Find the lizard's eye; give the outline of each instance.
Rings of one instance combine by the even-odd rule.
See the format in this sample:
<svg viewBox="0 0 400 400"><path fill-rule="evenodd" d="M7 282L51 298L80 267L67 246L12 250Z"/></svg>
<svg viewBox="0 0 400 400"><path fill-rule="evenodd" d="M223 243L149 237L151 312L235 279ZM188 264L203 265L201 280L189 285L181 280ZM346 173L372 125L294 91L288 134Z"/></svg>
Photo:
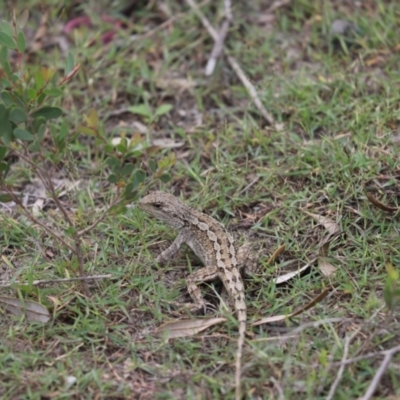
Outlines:
<svg viewBox="0 0 400 400"><path fill-rule="evenodd" d="M161 207L161 203L154 203L154 207L157 209L160 209Z"/></svg>

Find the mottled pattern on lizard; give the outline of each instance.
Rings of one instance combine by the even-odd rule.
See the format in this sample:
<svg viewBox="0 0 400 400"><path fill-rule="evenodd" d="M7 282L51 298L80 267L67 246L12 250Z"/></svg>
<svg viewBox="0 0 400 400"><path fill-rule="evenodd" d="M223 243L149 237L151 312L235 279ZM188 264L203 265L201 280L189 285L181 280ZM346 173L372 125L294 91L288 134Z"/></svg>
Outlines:
<svg viewBox="0 0 400 400"><path fill-rule="evenodd" d="M139 207L146 212L178 230L178 235L172 244L157 257L156 261L160 263L171 259L183 244L187 244L201 260L205 267L189 275L186 280L189 293L194 301L196 309L205 308L205 302L196 282L203 282L219 278L223 283L234 306L239 324L239 335L236 362L235 384L236 388L236 399L240 399L240 383L242 348L243 348L246 329L247 315L243 281L239 270L236 250L233 237L222 224L211 217L186 205L172 195L161 191L155 191L144 197L139 203Z"/></svg>

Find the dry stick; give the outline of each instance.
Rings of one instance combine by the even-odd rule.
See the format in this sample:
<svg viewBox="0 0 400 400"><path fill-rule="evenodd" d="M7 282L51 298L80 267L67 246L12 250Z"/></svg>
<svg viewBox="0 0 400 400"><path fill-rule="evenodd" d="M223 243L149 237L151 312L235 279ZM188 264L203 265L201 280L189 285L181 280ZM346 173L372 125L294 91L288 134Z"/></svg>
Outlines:
<svg viewBox="0 0 400 400"><path fill-rule="evenodd" d="M69 225L73 230L72 236L75 246L75 250L74 252L77 258L80 277L85 277L84 262L81 245L81 239L76 232L75 225L71 219L68 213L60 201L54 187L53 183L51 179L48 175L48 172L43 170L44 174L42 172L38 167L36 171L38 173L43 183L51 193L52 198L61 212L63 214ZM91 296L85 280L81 280L81 286L84 294L88 297Z"/></svg>
<svg viewBox="0 0 400 400"><path fill-rule="evenodd" d="M400 345L391 349L378 351L379 352L370 353L360 356L348 359L346 361L333 363L334 366L339 366L343 363L344 365L348 365L360 361L376 357L382 355L386 356L387 354L388 353L393 351L393 349L397 349L397 351L400 351Z"/></svg>
<svg viewBox="0 0 400 400"><path fill-rule="evenodd" d="M215 43L213 48L208 62L205 69L205 75L208 76L212 75L218 59L221 54L223 50L224 44L225 39L227 35L230 23L233 19L231 7L231 0L224 0L225 18L218 35L218 39Z"/></svg>
<svg viewBox="0 0 400 400"><path fill-rule="evenodd" d="M51 192L52 198L55 203L74 232L72 238L74 242L75 248L71 246L66 246L76 255L78 262L78 267L80 276L83 277L85 276L84 265L84 261L81 246L81 238L77 234L75 230L75 226L64 207L59 200L52 181L48 175L47 171L41 169L32 161L30 157L14 149L15 154L23 159L32 166L35 172L36 172L46 188ZM83 292L88 298L90 294L85 280L81 280L81 285ZM23 207L22 203L18 201L19 204L23 209L26 215L31 215L27 211L25 207ZM46 225L40 223L32 216L28 217L32 220L32 218L43 227ZM46 229L50 233L54 234L50 229ZM62 241L64 245L67 242ZM26 147L23 148L27 151ZM60 238L57 236L59 240Z"/></svg>
<svg viewBox="0 0 400 400"><path fill-rule="evenodd" d="M99 275L80 277L69 278L65 278L50 280L36 280L32 282L32 285L35 286L43 284L59 283L64 282L69 282L87 280L95 280L102 279L111 278L114 276L111 274L108 274L104 275ZM1 288L6 288L10 287L15 284L24 284L19 282L14 282L8 284L0 285Z"/></svg>
<svg viewBox="0 0 400 400"><path fill-rule="evenodd" d="M343 373L342 368L343 370L346 364L344 360L344 358L345 352L344 352L340 368L334 383L331 388L330 393L329 391L329 396L333 396L342 376ZM356 330L350 337L346 337L345 347L345 351L346 351L346 343L348 347L353 339L358 335L361 330L363 326L359 326ZM378 314L385 306L383 306L376 310L373 314L370 318L369 318L367 322L369 322L375 318ZM347 355L346 353L346 357L347 359ZM330 399L333 397L329 397Z"/></svg>
<svg viewBox="0 0 400 400"><path fill-rule="evenodd" d="M43 228L48 233L59 241L65 246L73 253L75 253L75 249L70 245L61 237L55 233L52 229L49 228L43 223L37 219L32 215L28 212L19 199L11 190L4 186L5 190L12 198L15 203L19 206L20 206L23 211L25 215L29 220L35 224L37 224Z"/></svg>
<svg viewBox="0 0 400 400"><path fill-rule="evenodd" d="M352 337L346 336L344 346L343 354L342 359L342 363L343 363L340 367L335 380L331 387L328 395L326 399L327 400L332 400L336 390L341 380L345 368L345 364L343 362L347 359L348 355L349 347Z"/></svg>
<svg viewBox="0 0 400 400"><path fill-rule="evenodd" d="M77 232L77 236L80 237L82 236L95 227L109 214L110 209L122 201L122 199L117 195L111 204L96 221L86 228L82 230Z"/></svg>
<svg viewBox="0 0 400 400"><path fill-rule="evenodd" d="M373 379L370 384L366 392L363 397L362 396L360 400L370 400L373 395L383 375L388 367L393 355L400 351L400 345L396 346L389 350L387 350L384 358L379 368L375 374Z"/></svg>
<svg viewBox="0 0 400 400"><path fill-rule="evenodd" d="M259 111L269 124L272 125L274 121L272 117L265 108L262 103L258 96L257 92L255 88L249 80L234 57L227 54L226 55L228 62L239 78L247 90L251 98ZM198 16L204 26L215 41L217 41L219 36L217 32L210 23L206 17L196 5L193 0L186 0L186 2Z"/></svg>
<svg viewBox="0 0 400 400"><path fill-rule="evenodd" d="M217 61L223 50L225 38L226 38L228 32L230 21L231 20L225 19L222 25L218 36L218 40L215 43L210 55L210 57L207 63L205 70L205 74L206 76L210 76L213 74Z"/></svg>

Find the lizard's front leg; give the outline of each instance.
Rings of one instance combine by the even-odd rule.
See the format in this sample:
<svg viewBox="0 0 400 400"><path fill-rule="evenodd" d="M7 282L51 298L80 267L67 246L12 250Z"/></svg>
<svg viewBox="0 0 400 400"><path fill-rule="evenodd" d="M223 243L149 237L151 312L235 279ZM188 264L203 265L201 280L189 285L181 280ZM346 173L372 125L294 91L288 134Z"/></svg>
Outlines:
<svg viewBox="0 0 400 400"><path fill-rule="evenodd" d="M206 310L206 304L199 288L196 283L210 281L216 279L218 276L218 270L216 266L208 266L200 269L189 275L186 279L187 288L189 293L193 300L195 304L190 306L190 310L193 312L197 311L201 309Z"/></svg>
<svg viewBox="0 0 400 400"><path fill-rule="evenodd" d="M183 244L185 243L186 239L185 235L181 233L179 233L173 243L156 258L156 262L159 263L163 263L171 259L175 255L182 245Z"/></svg>

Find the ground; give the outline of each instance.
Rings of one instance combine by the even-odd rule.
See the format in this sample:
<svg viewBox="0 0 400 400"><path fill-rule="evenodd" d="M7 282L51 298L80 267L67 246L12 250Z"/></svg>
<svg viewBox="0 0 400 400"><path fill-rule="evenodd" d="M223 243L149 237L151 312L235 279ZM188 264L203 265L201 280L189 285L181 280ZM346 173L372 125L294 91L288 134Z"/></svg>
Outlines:
<svg viewBox="0 0 400 400"><path fill-rule="evenodd" d="M184 318L203 318L178 309L172 302L190 301L183 278L199 264L189 249L184 248L173 262L159 267L154 259L175 237L173 230L143 214L134 203L150 189L160 189L179 196L185 202L223 222L239 241L250 240L260 252L258 274L245 278L249 325L243 359L242 390L248 399L363 399L386 354L400 339L399 310L394 297L391 310L383 299L390 266L396 271L400 266L398 215L400 166L399 159L399 98L400 3L393 1L233 1L233 19L224 45L258 93L263 106L273 120L265 119L225 56L221 56L211 77L203 75L214 41L187 2L143 2L103 1L73 2L64 8L55 1L29 0L30 18L24 30L31 52L26 61L31 68L54 66L63 69L68 52L81 67L66 89L58 104L72 136L69 158L52 169L55 178L67 184L80 181L60 199L81 230L90 224L109 202L115 187L106 181L109 173L101 144L78 132L84 116L94 108L109 140L124 135L139 138L147 148L129 161L148 173L150 164L175 155L169 181L150 180L138 188L137 198L123 212L111 213L82 239L86 274L91 275L110 274L108 278L88 282L90 297L83 294L79 282L50 283L34 286L31 281L67 278L77 275L76 264L68 249L11 205L3 203L0 216L1 283L20 282L19 288L2 287L1 296L22 297L44 304L52 315L46 324L0 313L0 394L2 399L125 399L130 398L233 399L237 323L223 304L224 295L218 282L201 286L212 306L204 317L226 316L227 320L191 336L168 340L155 334L157 326ZM39 196L40 183L23 160L15 159L11 169L15 190L45 198L39 207L41 221L64 236L64 218L43 191ZM394 353L375 390L376 399L394 399L400 396L400 355ZM251 326L254 321L299 310L327 288L330 294L311 308L290 319ZM201 10L216 28L223 22L223 0L202 2ZM100 18L105 13L126 21L107 42L103 36L112 29ZM90 15L93 22L65 32L63 28L77 17ZM280 285L274 279L309 264L309 268ZM336 20L349 21L347 32L335 35L332 30ZM45 15L44 33L35 49L32 44ZM9 8L3 7L1 18L9 20ZM284 244L285 250L271 261L270 257Z"/></svg>

